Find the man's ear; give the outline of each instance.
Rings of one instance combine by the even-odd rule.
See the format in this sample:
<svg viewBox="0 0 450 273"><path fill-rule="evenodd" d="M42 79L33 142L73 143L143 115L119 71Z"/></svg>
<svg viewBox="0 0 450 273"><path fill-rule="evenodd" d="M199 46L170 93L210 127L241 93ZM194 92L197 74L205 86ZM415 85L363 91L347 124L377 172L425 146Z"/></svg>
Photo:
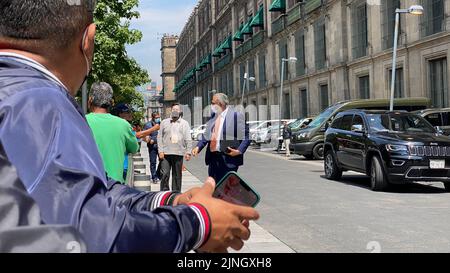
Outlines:
<svg viewBox="0 0 450 273"><path fill-rule="evenodd" d="M92 23L86 29L86 33L84 38L83 49L82 47L83 50L90 59L90 61L92 61L94 52L95 42L96 29L96 25Z"/></svg>

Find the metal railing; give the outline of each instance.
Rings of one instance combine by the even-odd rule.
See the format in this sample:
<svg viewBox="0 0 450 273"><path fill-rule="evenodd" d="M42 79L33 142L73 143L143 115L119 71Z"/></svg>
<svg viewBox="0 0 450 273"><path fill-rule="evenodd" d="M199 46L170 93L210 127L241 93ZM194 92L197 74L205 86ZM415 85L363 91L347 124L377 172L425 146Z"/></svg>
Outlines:
<svg viewBox="0 0 450 273"><path fill-rule="evenodd" d="M126 185L131 186L129 187L134 187L134 161L133 154L129 154L128 157L128 167L126 179Z"/></svg>

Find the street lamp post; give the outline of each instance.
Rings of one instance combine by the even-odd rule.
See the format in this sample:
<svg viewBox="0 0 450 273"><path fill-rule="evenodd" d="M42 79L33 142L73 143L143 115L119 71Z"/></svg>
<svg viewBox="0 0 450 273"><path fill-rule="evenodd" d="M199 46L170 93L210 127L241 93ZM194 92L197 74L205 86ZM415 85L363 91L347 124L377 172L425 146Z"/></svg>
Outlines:
<svg viewBox="0 0 450 273"><path fill-rule="evenodd" d="M244 101L245 89L246 85L248 90L249 90L250 84L250 82L255 82L256 78L254 77L249 77L249 76L246 72L244 75L244 81L242 91L241 105L244 106Z"/></svg>
<svg viewBox="0 0 450 273"><path fill-rule="evenodd" d="M394 37L393 54L392 73L391 80L390 107L390 111L393 111L394 109L395 87L396 69L397 50L398 46L398 36L399 28L400 14L403 13L411 14L416 15L422 15L424 10L422 6L418 5L414 5L407 9L396 9L395 14L395 24Z"/></svg>
<svg viewBox="0 0 450 273"><path fill-rule="evenodd" d="M281 77L281 81L279 101L279 136L277 137L281 137L281 123L282 117L281 113L282 103L282 99L284 83L285 65L285 63L290 62L294 63L297 62L298 59L295 57L291 57L287 59L283 58L282 58Z"/></svg>

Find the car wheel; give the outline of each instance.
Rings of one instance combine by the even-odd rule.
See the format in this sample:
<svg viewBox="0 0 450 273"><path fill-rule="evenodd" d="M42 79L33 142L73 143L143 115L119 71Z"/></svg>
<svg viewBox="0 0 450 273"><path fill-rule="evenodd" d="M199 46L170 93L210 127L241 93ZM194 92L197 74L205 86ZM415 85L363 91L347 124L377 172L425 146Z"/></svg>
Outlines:
<svg viewBox="0 0 450 273"><path fill-rule="evenodd" d="M371 167L371 178L370 176L371 182L371 189L374 191L382 191L387 189L389 185L388 179L387 178L383 170L380 160L378 156L374 156L372 160Z"/></svg>
<svg viewBox="0 0 450 273"><path fill-rule="evenodd" d="M323 160L324 158L324 144L322 143L318 143L313 149L313 153L314 159L319 160Z"/></svg>
<svg viewBox="0 0 450 273"><path fill-rule="evenodd" d="M333 151L330 150L326 152L325 157L324 165L325 175L327 179L332 180L340 180L342 176L343 171L339 168L337 164L334 156Z"/></svg>
<svg viewBox="0 0 450 273"><path fill-rule="evenodd" d="M450 192L450 183L446 182L444 184L445 190L446 192Z"/></svg>

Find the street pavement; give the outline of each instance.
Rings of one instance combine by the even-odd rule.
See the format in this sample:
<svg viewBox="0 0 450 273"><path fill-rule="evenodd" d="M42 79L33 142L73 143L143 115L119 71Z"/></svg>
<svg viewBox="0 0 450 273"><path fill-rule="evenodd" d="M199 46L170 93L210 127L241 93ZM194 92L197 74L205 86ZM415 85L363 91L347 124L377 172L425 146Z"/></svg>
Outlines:
<svg viewBox="0 0 450 273"><path fill-rule="evenodd" d="M395 187L391 192L374 192L370 190L368 177L352 172L344 174L342 181L328 181L323 176L323 161L309 161L300 156L284 157L268 149L264 151L250 148L245 157L245 165L238 171L261 195L262 200L257 208L262 216L257 224L296 252L318 252L322 253L337 252L450 252L450 194L445 192L441 183L422 183ZM202 181L207 177L207 169L204 164L204 151L199 156L186 164L188 171Z"/></svg>
<svg viewBox="0 0 450 273"><path fill-rule="evenodd" d="M250 222L251 233L251 237L240 251L228 250L232 253L293 253L293 250L270 233L254 222ZM142 144L141 147L140 156L134 157L140 161L135 161L135 166L139 166L136 171L136 173L141 173L148 177L150 173L149 157L146 145ZM183 171L183 177L182 192L194 187L201 187L203 183L195 176L190 173L188 170ZM149 178L142 181L135 181L135 187L139 188L143 190L160 191L160 183L154 184L150 183ZM171 185L171 178L168 183Z"/></svg>

